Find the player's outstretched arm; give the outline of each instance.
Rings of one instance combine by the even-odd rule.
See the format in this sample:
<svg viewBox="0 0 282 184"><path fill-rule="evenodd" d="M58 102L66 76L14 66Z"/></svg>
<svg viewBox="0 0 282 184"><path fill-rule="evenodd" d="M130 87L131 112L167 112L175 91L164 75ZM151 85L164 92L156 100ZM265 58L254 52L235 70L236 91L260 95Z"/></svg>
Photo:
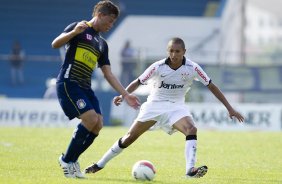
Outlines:
<svg viewBox="0 0 282 184"><path fill-rule="evenodd" d="M130 93L134 92L140 85L141 84L138 78L136 79L129 84L126 88L126 90Z"/></svg>
<svg viewBox="0 0 282 184"><path fill-rule="evenodd" d="M133 92L138 88L141 83L140 83L139 79L136 79L130 83L127 87L126 90L129 92L127 93L131 93ZM115 105L119 106L123 100L123 98L121 95L119 96L114 97L113 101ZM125 97L125 99L129 97L125 96L124 99Z"/></svg>
<svg viewBox="0 0 282 184"><path fill-rule="evenodd" d="M110 65L103 65L101 69L103 73L105 78L114 89L121 94L121 96L125 99L129 106L130 106L135 109L138 109L140 105L140 103L139 98L134 95L128 93L124 88L119 81L113 74L111 71L111 69Z"/></svg>
<svg viewBox="0 0 282 184"><path fill-rule="evenodd" d="M229 103L222 92L220 90L216 85L211 82L208 86L209 90L222 102L227 109L229 113L229 117L232 119L234 116L239 122L243 122L244 120L244 118L240 113L233 109L233 108Z"/></svg>

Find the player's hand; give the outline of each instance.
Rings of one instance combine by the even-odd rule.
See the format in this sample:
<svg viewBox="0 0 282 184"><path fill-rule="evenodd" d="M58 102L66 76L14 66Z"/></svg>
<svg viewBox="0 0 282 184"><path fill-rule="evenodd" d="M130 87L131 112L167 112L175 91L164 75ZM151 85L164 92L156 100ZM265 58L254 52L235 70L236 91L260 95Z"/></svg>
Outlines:
<svg viewBox="0 0 282 184"><path fill-rule="evenodd" d="M140 106L140 100L135 95L129 94L124 96L124 100L126 101L128 105L135 109L138 109Z"/></svg>
<svg viewBox="0 0 282 184"><path fill-rule="evenodd" d="M122 103L123 99L121 95L119 96L115 96L113 100L114 104L117 106L118 106Z"/></svg>
<svg viewBox="0 0 282 184"><path fill-rule="evenodd" d="M234 116L239 122L243 122L244 121L244 117L238 112L233 109L229 111L229 116L232 120Z"/></svg>
<svg viewBox="0 0 282 184"><path fill-rule="evenodd" d="M82 33L84 30L85 32L85 30L88 26L86 23L86 21L82 21L78 23L75 27L73 31L78 34Z"/></svg>

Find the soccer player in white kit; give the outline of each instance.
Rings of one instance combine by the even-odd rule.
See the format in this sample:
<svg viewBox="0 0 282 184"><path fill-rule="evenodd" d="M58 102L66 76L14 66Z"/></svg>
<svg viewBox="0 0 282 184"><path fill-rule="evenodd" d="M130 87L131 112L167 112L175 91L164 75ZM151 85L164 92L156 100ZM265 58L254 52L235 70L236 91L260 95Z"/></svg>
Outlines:
<svg viewBox="0 0 282 184"><path fill-rule="evenodd" d="M194 80L198 80L202 83L221 101L228 111L230 118L235 117L239 122L243 122L244 118L241 114L234 110L218 87L210 81L211 80L198 64L184 57L186 51L184 41L179 38L172 38L169 42L167 47L168 57L154 63L146 69L144 73L128 85L127 90L130 93L134 92L140 85L143 85L150 81L152 82L152 88L146 102L142 104L140 111L137 117L127 133L127 134L114 143L114 144L103 156L98 162L93 164L84 170L87 173L94 173L100 170L113 158L122 152L122 150L130 145L141 135L150 128L160 128L169 134L178 131L184 134L186 138L185 146L186 176L189 177L199 178L205 175L208 169L208 167L204 165L199 167L195 167L197 144L197 129L191 115L185 102L185 95L189 90ZM114 103L119 106L122 101L121 96L114 97Z"/></svg>

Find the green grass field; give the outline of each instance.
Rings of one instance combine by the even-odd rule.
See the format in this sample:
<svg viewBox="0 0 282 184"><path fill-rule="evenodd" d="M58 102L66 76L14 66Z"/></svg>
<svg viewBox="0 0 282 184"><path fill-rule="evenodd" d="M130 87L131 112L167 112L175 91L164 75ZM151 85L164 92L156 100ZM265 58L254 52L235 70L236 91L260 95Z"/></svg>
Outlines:
<svg viewBox="0 0 282 184"><path fill-rule="evenodd" d="M168 184L194 183L209 184L239 184L244 183L267 184L282 183L282 132L236 132L198 131L198 165L206 164L209 168L208 172L203 178L197 179L186 179L184 176L185 172L184 149L184 137L181 133L176 133L170 136L161 131L147 132L136 142L108 164L106 168L95 174L87 175L89 179L66 179L63 175L62 171L58 165L57 160L60 154L65 151L72 133L73 129L69 128L8 128L0 127L0 184L62 184L66 183L71 184L128 184L135 183L139 184L144 182L134 180L131 175L131 168L136 161L143 159L150 160L156 166L157 172L154 181L145 183ZM91 163L98 160L107 149L120 137L128 130L126 128L116 127L115 128L105 127L93 144L80 158L80 164L83 169Z"/></svg>

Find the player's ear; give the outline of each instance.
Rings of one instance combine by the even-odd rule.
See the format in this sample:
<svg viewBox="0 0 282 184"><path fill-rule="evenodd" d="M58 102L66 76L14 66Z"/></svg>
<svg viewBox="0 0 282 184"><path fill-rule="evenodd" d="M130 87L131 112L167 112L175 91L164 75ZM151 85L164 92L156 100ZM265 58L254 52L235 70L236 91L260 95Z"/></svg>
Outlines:
<svg viewBox="0 0 282 184"><path fill-rule="evenodd" d="M99 19L103 16L105 15L101 12L99 12L98 11L97 16Z"/></svg>

